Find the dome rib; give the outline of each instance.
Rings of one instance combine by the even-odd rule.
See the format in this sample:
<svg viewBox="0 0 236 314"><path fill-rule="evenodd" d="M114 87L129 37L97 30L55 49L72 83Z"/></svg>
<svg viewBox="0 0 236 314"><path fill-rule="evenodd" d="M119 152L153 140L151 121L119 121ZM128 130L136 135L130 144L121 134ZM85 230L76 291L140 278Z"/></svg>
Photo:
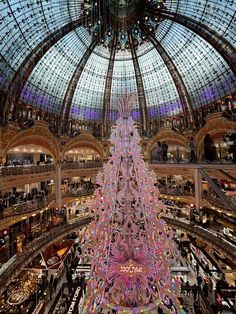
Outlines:
<svg viewBox="0 0 236 314"><path fill-rule="evenodd" d="M236 50L233 45L230 44L226 39L221 36L215 31L211 30L208 26L196 21L193 19L184 15L174 12L166 11L159 13L162 17L173 21L189 29L198 35L210 44L222 57L231 69L236 77L236 64L235 60Z"/></svg>
<svg viewBox="0 0 236 314"><path fill-rule="evenodd" d="M166 0L162 9L158 11L151 6L150 16L155 16L158 21L155 27L146 28L145 36L135 37L132 46L128 37L128 31L126 37L127 45L112 52L112 37L109 45L104 45L102 40L95 45L86 62L87 51L91 45L94 34L81 22L84 0L62 1L55 0L45 1L27 0L11 1L7 0L0 5L0 14L2 18L0 42L1 51L0 78L0 91L4 91L4 114L10 118L18 119L20 110L27 106L42 110L43 114L47 112L60 118L61 124L70 119L80 119L90 123L99 121L109 126L117 115L116 97L128 91L138 95L132 114L142 125L144 120L160 119L164 117L176 115L183 111L187 117L189 111L202 107L236 91L236 52L235 1L214 1L181 0L177 1ZM160 46L159 51L150 38L151 36ZM140 77L143 83L138 82ZM131 47L135 50L132 54Z"/></svg>
<svg viewBox="0 0 236 314"><path fill-rule="evenodd" d="M12 98L10 112L12 112L13 118L16 116L17 110L17 105L22 91L28 79L32 72L35 67L48 51L52 47L65 36L78 27L82 25L80 20L75 20L77 21L72 21L67 24L47 37L31 51L29 55L28 54L16 72L15 72L14 76L9 85L9 93Z"/></svg>
<svg viewBox="0 0 236 314"><path fill-rule="evenodd" d="M111 97L112 81L114 65L116 50L117 39L118 40L116 34L113 39L109 62L106 79L105 86L104 96L103 101L103 116L104 134L105 136L108 135L109 130L110 118L110 107Z"/></svg>
<svg viewBox="0 0 236 314"><path fill-rule="evenodd" d="M140 115L141 125L143 135L147 135L148 131L148 114L146 100L143 82L139 64L132 36L129 35L129 39L131 50L132 58L134 67L136 82L138 93L138 99Z"/></svg>
<svg viewBox="0 0 236 314"><path fill-rule="evenodd" d="M67 88L60 114L60 120L62 124L61 127L66 126L69 119L70 112L72 104L72 102L76 88L82 74L85 66L94 49L95 48L97 43L97 39L94 39L90 45L85 52L83 56L77 66L74 72Z"/></svg>
<svg viewBox="0 0 236 314"><path fill-rule="evenodd" d="M193 109L189 94L181 76L177 68L171 58L167 52L157 39L151 34L150 34L144 29L142 29L159 54L166 66L171 76L177 90L181 103L182 107L185 117L190 116L190 120L193 124L195 123L194 118Z"/></svg>

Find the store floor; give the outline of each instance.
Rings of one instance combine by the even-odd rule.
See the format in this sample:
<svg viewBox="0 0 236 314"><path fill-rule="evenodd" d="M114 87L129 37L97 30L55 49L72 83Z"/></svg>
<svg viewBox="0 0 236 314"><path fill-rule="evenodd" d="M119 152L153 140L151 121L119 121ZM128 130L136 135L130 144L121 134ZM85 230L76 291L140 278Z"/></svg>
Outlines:
<svg viewBox="0 0 236 314"><path fill-rule="evenodd" d="M47 299L48 301L45 309L45 313L43 314L48 314L54 302L55 298L58 294L61 289L63 284L66 283L67 283L65 272L61 278L61 279L58 283L56 290L57 291L54 291L52 295L52 299L50 301L50 294L48 291ZM56 311L57 307L56 305L55 310L50 314L59 313L57 312ZM65 290L68 289L66 288L65 287L64 292L68 292ZM59 304L60 300L59 298L57 305Z"/></svg>
<svg viewBox="0 0 236 314"><path fill-rule="evenodd" d="M61 278L61 279L58 284L55 292L53 292L52 299L51 301L48 293L48 303L45 310L45 314L58 314L60 313L59 309L62 301L62 294L64 293L68 295L69 295L69 292L67 287L64 288L63 292L61 292L61 288L67 281L65 273L64 273ZM194 307L196 308L196 304L199 305L198 301L200 300L197 296L195 301L195 297L193 292L191 292L183 291L181 295L181 296L183 300L183 304L185 309L188 314L194 314L196 313ZM184 282L188 281L190 286L196 285L197 283L196 277L196 273L192 267L191 263L188 261L186 261L187 267L188 265L189 272L185 274L181 274L182 279L183 277ZM214 303L215 303L214 293L209 290L208 297L208 301L210 305ZM56 306L55 307L54 311L50 312L50 310L58 293L60 293L60 298L59 298ZM109 311L104 309L101 313L102 314L107 314L112 311ZM222 312L226 314L232 313L233 312L227 311ZM83 311L79 310L79 314L83 313L81 312ZM68 309L67 308L65 313L67 313ZM80 305L82 305L81 303L80 301ZM194 305L195 302L195 307Z"/></svg>

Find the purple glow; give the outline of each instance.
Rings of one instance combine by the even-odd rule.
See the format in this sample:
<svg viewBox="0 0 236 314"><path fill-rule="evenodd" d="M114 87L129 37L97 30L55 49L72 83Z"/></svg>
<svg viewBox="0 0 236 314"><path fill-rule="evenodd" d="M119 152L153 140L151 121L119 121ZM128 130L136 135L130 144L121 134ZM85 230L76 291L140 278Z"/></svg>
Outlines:
<svg viewBox="0 0 236 314"><path fill-rule="evenodd" d="M0 84L3 85L4 85L5 81L6 83L6 78L2 76L0 76Z"/></svg>
<svg viewBox="0 0 236 314"><path fill-rule="evenodd" d="M210 84L213 86L203 86L200 90L196 91L194 91L194 95L193 97L195 101L200 99L201 105L210 103L218 99L219 98L223 97L229 92L233 92L235 91L236 81L236 77L232 77L220 82L215 81Z"/></svg>
<svg viewBox="0 0 236 314"><path fill-rule="evenodd" d="M42 106L48 108L46 109L50 109L48 107L56 106L60 105L56 101L55 97L49 95L45 95L40 91L36 91L32 90L26 86L25 87L21 95L21 98L23 101L32 103L37 106Z"/></svg>
<svg viewBox="0 0 236 314"><path fill-rule="evenodd" d="M199 98L205 102L203 103L208 103L214 100L218 97L218 91L216 94L216 91L211 87L207 86L200 90L202 91L196 91L195 97L201 97Z"/></svg>
<svg viewBox="0 0 236 314"><path fill-rule="evenodd" d="M115 121L118 117L118 111L110 111L110 115L109 116L111 121Z"/></svg>
<svg viewBox="0 0 236 314"><path fill-rule="evenodd" d="M182 106L180 101L175 101L177 102L166 104L162 104L161 107L149 107L148 109L148 113L149 117L163 117L172 115L178 113L182 111Z"/></svg>
<svg viewBox="0 0 236 314"><path fill-rule="evenodd" d="M73 118L77 118L89 120L99 120L101 117L101 111L97 109L91 108L76 107L72 107L70 114Z"/></svg>
<svg viewBox="0 0 236 314"><path fill-rule="evenodd" d="M134 110L133 110L131 114L132 118L136 120L139 119L140 119L140 113L138 109Z"/></svg>

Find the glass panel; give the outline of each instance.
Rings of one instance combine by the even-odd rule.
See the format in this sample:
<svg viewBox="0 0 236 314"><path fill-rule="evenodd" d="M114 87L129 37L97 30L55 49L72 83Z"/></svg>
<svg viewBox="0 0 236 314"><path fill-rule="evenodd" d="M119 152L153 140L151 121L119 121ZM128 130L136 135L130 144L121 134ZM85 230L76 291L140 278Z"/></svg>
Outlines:
<svg viewBox="0 0 236 314"><path fill-rule="evenodd" d="M155 48L147 54L139 58L139 63L144 85L145 93L146 97L146 101L150 118L161 117L169 115L174 115L180 113L182 109L178 94L171 76L166 67L163 61ZM152 71L149 70L152 69Z"/></svg>
<svg viewBox="0 0 236 314"><path fill-rule="evenodd" d="M83 120L88 120L92 121L101 120L102 118L103 99L106 79L106 75L109 63L109 59L106 59L97 55L97 48L91 55L86 65L76 88L72 103L72 106L70 114L72 118Z"/></svg>
<svg viewBox="0 0 236 314"><path fill-rule="evenodd" d="M0 5L0 87L7 89L16 69L20 71L23 61L34 51L63 26L79 18L83 0L1 0ZM155 35L174 62L187 88L194 107L199 107L235 91L236 87L236 79L229 67L220 55L205 41L191 31L180 25L169 20L164 20L160 24ZM76 67L83 56L92 39L85 29L77 28L58 42L44 55L31 74L21 96L22 101L55 113L60 112L67 88ZM143 80L149 115L153 117L176 114L181 111L178 94L172 79L162 60L150 42L146 42L138 48L137 53ZM103 96L110 54L109 50L101 46L97 46L86 66L79 82L74 96L71 117L93 120L102 118ZM202 23L236 46L236 30L235 23L236 1L230 0L189 1L183 0L166 0L165 4L168 10L191 18ZM116 116L115 100L117 96L127 91L137 94L136 80L130 50L116 53L112 84L111 107L111 117L113 120ZM139 118L138 101L135 102L133 113L135 118Z"/></svg>
<svg viewBox="0 0 236 314"><path fill-rule="evenodd" d="M49 110L50 112L59 113L68 87L73 74L76 68L86 51L90 41L90 36L85 37L86 34L82 28L78 28L77 33L74 31L69 34L62 39L48 51L34 69L26 85L25 86L21 96L21 101L43 109ZM83 41L79 40L78 33Z"/></svg>
<svg viewBox="0 0 236 314"><path fill-rule="evenodd" d="M137 95L138 95L137 87L136 83L134 67L132 59L122 61L116 60L114 63L113 76L111 94L111 111L110 116L113 121L117 116L117 105L116 107L117 98L127 93L131 94L136 95L136 99L133 105L132 116L133 114L134 119L139 119L140 116L139 111L138 99ZM118 58L122 58L123 51L118 53Z"/></svg>
<svg viewBox="0 0 236 314"><path fill-rule="evenodd" d="M236 79L229 67L222 57L204 40L193 32L182 26L175 23L171 27L165 37L160 38L161 43L169 55L176 66L189 92L193 107L199 107L215 100L223 96L228 93L234 92L236 84ZM159 36L157 33L157 40Z"/></svg>
<svg viewBox="0 0 236 314"><path fill-rule="evenodd" d="M172 12L179 12L177 13L193 18L197 22L199 21L214 31L215 31L221 36L222 36L235 46L236 44L236 31L235 22L232 21L235 17L236 5L236 1L232 0L210 0L206 1L192 0L188 1L184 0L176 1L170 0L166 0L166 5L168 9Z"/></svg>
<svg viewBox="0 0 236 314"><path fill-rule="evenodd" d="M67 0L43 0L39 1L23 0L6 0L0 2L0 50L6 61L10 64L13 69L17 70L25 58L33 49L50 35L69 22L78 18L80 11L80 5L82 0L71 1L69 6ZM12 77L12 75L8 77L8 82Z"/></svg>

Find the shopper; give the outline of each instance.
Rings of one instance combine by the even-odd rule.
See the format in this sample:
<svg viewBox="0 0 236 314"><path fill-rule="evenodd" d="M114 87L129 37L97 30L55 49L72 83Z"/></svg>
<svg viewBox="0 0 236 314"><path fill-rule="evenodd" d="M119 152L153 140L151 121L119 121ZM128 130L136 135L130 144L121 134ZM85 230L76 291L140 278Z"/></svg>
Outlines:
<svg viewBox="0 0 236 314"><path fill-rule="evenodd" d="M195 148L195 144L194 139L195 138L191 137L189 142L190 152L190 161L191 163L195 163L196 161Z"/></svg>
<svg viewBox="0 0 236 314"><path fill-rule="evenodd" d="M52 275L51 274L49 283L50 287L53 286L54 276Z"/></svg>
<svg viewBox="0 0 236 314"><path fill-rule="evenodd" d="M188 297L190 294L190 284L188 280L187 280L186 285L185 284L186 287L186 291Z"/></svg>
<svg viewBox="0 0 236 314"><path fill-rule="evenodd" d="M197 276L199 275L199 263L197 262L196 264L196 268Z"/></svg>
<svg viewBox="0 0 236 314"><path fill-rule="evenodd" d="M193 290L192 291L194 300L195 300L196 302L197 298L198 289L196 284L192 286Z"/></svg>
<svg viewBox="0 0 236 314"><path fill-rule="evenodd" d="M66 312L66 307L64 303L62 305L61 303L60 310L60 314L65 314Z"/></svg>
<svg viewBox="0 0 236 314"><path fill-rule="evenodd" d="M53 290L53 285L49 286L49 288L50 300L52 300Z"/></svg>
<svg viewBox="0 0 236 314"><path fill-rule="evenodd" d="M81 278L81 286L84 296L86 293L86 284L85 275L83 274Z"/></svg>
<svg viewBox="0 0 236 314"><path fill-rule="evenodd" d="M158 141L157 146L157 161L160 161L158 162L162 161L162 156L163 158L162 153L162 145L160 141Z"/></svg>
<svg viewBox="0 0 236 314"><path fill-rule="evenodd" d="M236 133L234 133L231 131L229 131L224 139L228 145L228 153L233 155L232 163L236 163Z"/></svg>
<svg viewBox="0 0 236 314"><path fill-rule="evenodd" d="M202 277L200 275L197 277L197 281L199 288L201 286L202 282Z"/></svg>
<svg viewBox="0 0 236 314"><path fill-rule="evenodd" d="M168 144L165 142L163 142L161 148L162 146L162 151L163 161L167 161L168 157L167 159L168 153Z"/></svg>
<svg viewBox="0 0 236 314"><path fill-rule="evenodd" d="M53 283L54 291L56 291L58 283L58 279L59 278L55 277Z"/></svg>
<svg viewBox="0 0 236 314"><path fill-rule="evenodd" d="M217 153L214 141L213 140L210 135L211 134L206 134L205 138L204 139L204 150L205 158L207 162L212 162L216 160L217 158Z"/></svg>
<svg viewBox="0 0 236 314"><path fill-rule="evenodd" d="M204 293L206 296L207 298L208 296L208 286L207 282L205 282L202 289Z"/></svg>
<svg viewBox="0 0 236 314"><path fill-rule="evenodd" d="M212 309L214 314L217 314L218 312L218 308L216 304L214 302L211 306Z"/></svg>

